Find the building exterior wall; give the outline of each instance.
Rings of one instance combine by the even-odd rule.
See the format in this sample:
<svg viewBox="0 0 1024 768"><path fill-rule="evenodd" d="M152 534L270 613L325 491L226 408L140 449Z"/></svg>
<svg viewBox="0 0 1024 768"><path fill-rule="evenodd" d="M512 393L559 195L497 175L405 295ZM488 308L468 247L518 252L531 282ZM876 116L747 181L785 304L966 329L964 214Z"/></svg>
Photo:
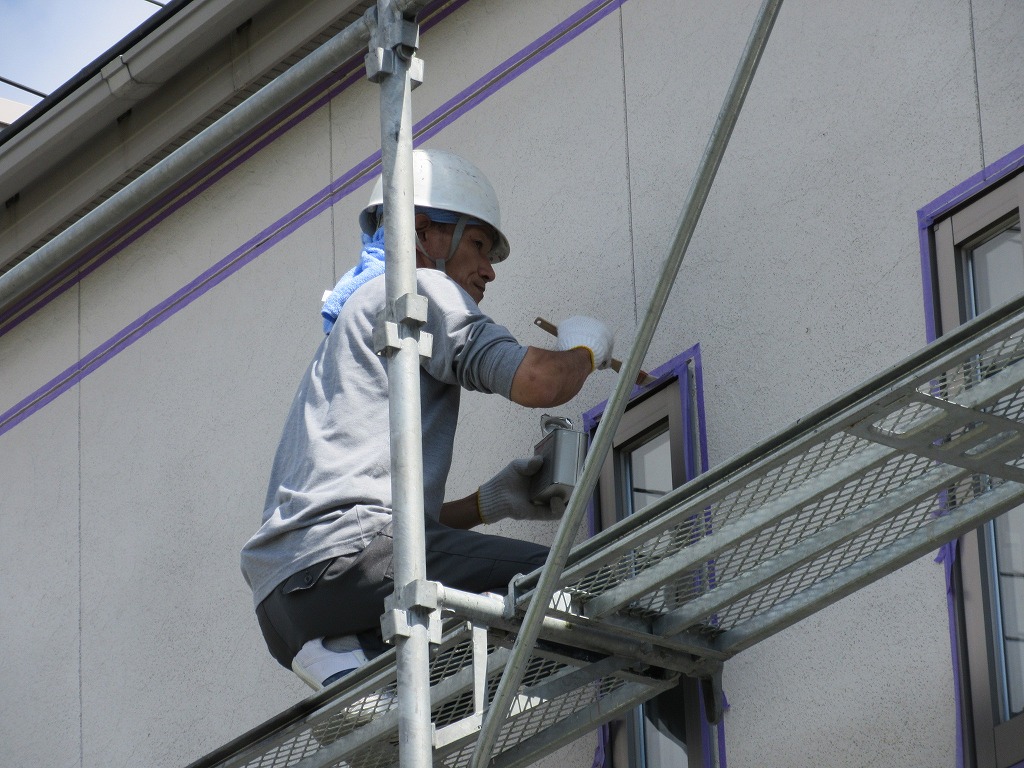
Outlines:
<svg viewBox="0 0 1024 768"><path fill-rule="evenodd" d="M320 337L319 296L354 263L360 247L356 219L369 187L333 188L380 146L376 86L359 78L147 230L67 291L0 338L0 411L5 413L193 284L120 353L99 357L75 385L0 433L1 695L0 762L6 765L184 765L299 700L306 688L266 654L238 566L238 550L258 525L269 465L295 385ZM784 6L645 365L651 369L695 344L701 344L711 464L721 463L917 349L926 341L915 210L1023 142L1019 55L1024 11L1008 0L824 4L793 0ZM531 319L591 313L617 328L617 353L624 358L646 307L695 169L757 9L756 2L629 0L611 3L583 29L566 24L584 0L470 0L422 36L426 81L414 94L414 121L432 112L492 69L556 28L568 32L561 45L443 124L426 145L459 151L479 164L497 188L512 249L483 307L527 343L547 344ZM956 719L942 566L926 558L741 654L726 664L726 756L732 766L956 765ZM449 495L461 496L537 442L540 414L482 395L465 395ZM562 413L576 417L609 395L614 375L598 374ZM584 738L544 764L589 766L595 741ZM233 253L253 258L205 286L195 279ZM554 526L501 524L497 532L550 541Z"/></svg>

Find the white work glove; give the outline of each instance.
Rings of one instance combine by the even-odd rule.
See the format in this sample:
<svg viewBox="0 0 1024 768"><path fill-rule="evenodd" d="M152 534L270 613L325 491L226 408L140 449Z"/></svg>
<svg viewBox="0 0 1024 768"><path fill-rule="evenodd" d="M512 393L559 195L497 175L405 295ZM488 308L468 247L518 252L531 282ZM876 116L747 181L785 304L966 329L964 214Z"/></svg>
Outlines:
<svg viewBox="0 0 1024 768"><path fill-rule="evenodd" d="M535 455L529 458L519 459L512 462L491 479L479 487L477 494L477 500L479 515L482 522L489 524L505 518L542 520L555 518L555 514L548 504L534 504L530 499L530 489L531 479L543 466L543 456Z"/></svg>
<svg viewBox="0 0 1024 768"><path fill-rule="evenodd" d="M611 360L614 337L612 333L601 321L583 316L573 316L560 323L558 327L557 349L563 351L581 347L587 349L591 354L594 370L607 368Z"/></svg>

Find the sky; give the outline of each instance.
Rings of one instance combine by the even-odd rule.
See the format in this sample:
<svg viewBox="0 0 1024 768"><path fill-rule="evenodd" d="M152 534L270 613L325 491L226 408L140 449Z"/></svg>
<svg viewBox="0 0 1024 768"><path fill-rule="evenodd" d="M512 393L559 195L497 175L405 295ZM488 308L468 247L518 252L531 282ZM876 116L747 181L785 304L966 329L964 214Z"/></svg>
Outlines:
<svg viewBox="0 0 1024 768"><path fill-rule="evenodd" d="M70 79L101 54L161 8L147 0L0 0L0 76L45 93L51 92ZM40 101L39 97L0 82L0 97L31 106Z"/></svg>

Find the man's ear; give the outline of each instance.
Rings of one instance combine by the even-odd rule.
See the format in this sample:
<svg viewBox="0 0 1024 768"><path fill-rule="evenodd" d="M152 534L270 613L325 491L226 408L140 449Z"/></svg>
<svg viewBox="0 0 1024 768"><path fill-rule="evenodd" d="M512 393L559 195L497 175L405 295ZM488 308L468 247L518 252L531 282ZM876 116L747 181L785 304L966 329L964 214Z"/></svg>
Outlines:
<svg viewBox="0 0 1024 768"><path fill-rule="evenodd" d="M414 225L415 231L418 236L429 228L432 222L426 214L420 213L415 214Z"/></svg>
<svg viewBox="0 0 1024 768"><path fill-rule="evenodd" d="M432 222L426 214L417 213L414 220L416 245L416 258L418 267L434 268L435 264L435 260L430 257L426 251L424 235L426 231L430 228Z"/></svg>

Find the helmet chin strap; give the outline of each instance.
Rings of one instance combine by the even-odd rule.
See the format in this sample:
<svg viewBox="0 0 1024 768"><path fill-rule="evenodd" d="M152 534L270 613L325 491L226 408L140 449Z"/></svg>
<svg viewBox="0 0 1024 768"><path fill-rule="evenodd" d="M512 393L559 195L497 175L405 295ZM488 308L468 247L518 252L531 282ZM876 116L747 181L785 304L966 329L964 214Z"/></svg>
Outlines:
<svg viewBox="0 0 1024 768"><path fill-rule="evenodd" d="M450 247L448 253L444 259L433 259L426 251L421 244L421 240L417 237L416 242L416 249L428 259L434 263L436 269L446 273L445 263L452 258L460 243L464 233L465 228L470 220L470 216L460 215L453 232Z"/></svg>

